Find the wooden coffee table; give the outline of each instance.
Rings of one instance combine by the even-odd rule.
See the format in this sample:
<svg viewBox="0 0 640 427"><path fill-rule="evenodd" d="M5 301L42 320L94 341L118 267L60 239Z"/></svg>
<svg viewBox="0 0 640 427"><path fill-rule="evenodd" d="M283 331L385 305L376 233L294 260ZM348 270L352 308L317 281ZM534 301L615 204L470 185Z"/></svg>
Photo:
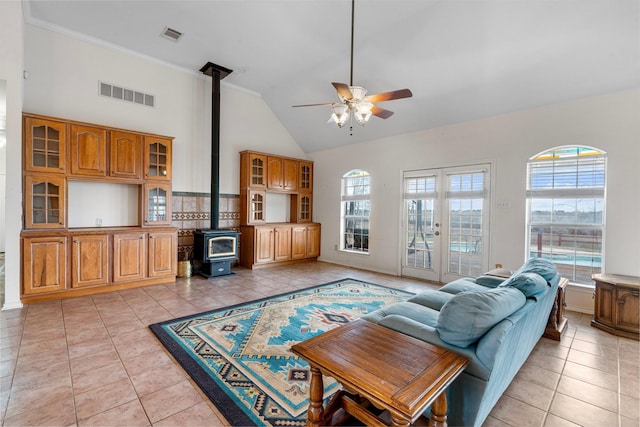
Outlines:
<svg viewBox="0 0 640 427"><path fill-rule="evenodd" d="M445 390L467 365L468 359L447 350L364 320L358 320L319 335L291 347L292 352L305 359L311 366L310 399L307 426L333 425L343 422L350 414L369 426L383 426L389 424L368 409L372 405L381 410L388 410L393 426L405 426L414 423L428 406L432 405L429 426L447 426L446 420L447 404ZM332 397L326 409L323 405L323 374L332 377L344 387Z"/></svg>

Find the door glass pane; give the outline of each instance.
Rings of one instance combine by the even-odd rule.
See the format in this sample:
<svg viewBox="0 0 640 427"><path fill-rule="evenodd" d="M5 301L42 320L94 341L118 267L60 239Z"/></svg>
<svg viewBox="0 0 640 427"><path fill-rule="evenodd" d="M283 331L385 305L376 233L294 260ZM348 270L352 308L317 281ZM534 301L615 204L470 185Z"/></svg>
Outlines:
<svg viewBox="0 0 640 427"><path fill-rule="evenodd" d="M484 238L483 234L484 176L483 172L448 175L448 217L449 231L448 272L455 274L467 276L476 276L483 273L483 255Z"/></svg>

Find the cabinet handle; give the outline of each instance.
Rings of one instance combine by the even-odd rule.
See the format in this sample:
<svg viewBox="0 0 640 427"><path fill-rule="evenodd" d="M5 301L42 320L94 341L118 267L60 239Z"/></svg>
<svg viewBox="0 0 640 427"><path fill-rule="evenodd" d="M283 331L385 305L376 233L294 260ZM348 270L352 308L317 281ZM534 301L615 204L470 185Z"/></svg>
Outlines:
<svg viewBox="0 0 640 427"><path fill-rule="evenodd" d="M75 240L72 242L76 243L79 243L79 240Z"/></svg>

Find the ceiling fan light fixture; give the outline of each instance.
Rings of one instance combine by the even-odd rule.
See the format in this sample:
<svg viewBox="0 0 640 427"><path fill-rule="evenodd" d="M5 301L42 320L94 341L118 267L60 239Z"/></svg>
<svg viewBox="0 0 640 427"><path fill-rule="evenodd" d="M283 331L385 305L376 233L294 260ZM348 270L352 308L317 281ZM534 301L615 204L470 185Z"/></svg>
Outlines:
<svg viewBox="0 0 640 427"><path fill-rule="evenodd" d="M349 109L346 105L342 104L332 106L332 112L331 119L337 124L340 129L345 125L348 120L350 116Z"/></svg>
<svg viewBox="0 0 640 427"><path fill-rule="evenodd" d="M354 116L357 122L362 126L366 124L371 117L372 113L373 104L369 102L363 101L356 104L355 109Z"/></svg>
<svg viewBox="0 0 640 427"><path fill-rule="evenodd" d="M351 101L354 102L361 102L365 97L367 93L367 89L361 86L349 86L349 90L350 89L352 94L352 98Z"/></svg>

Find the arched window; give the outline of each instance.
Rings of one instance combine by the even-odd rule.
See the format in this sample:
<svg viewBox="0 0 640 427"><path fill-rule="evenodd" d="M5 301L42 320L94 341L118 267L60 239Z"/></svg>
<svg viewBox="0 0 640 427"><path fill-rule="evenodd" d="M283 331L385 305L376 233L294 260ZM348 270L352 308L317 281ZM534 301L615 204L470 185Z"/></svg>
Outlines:
<svg viewBox="0 0 640 427"><path fill-rule="evenodd" d="M341 204L341 249L343 250L368 253L369 231L370 199L370 174L366 171L357 169L351 171L344 175L342 179Z"/></svg>
<svg viewBox="0 0 640 427"><path fill-rule="evenodd" d="M553 261L562 275L575 283L592 284L591 274L600 273L602 265L602 239L604 228L606 161L606 153L595 148L580 146L564 146L550 149L529 159L527 167L527 212L528 256L545 258Z"/></svg>

